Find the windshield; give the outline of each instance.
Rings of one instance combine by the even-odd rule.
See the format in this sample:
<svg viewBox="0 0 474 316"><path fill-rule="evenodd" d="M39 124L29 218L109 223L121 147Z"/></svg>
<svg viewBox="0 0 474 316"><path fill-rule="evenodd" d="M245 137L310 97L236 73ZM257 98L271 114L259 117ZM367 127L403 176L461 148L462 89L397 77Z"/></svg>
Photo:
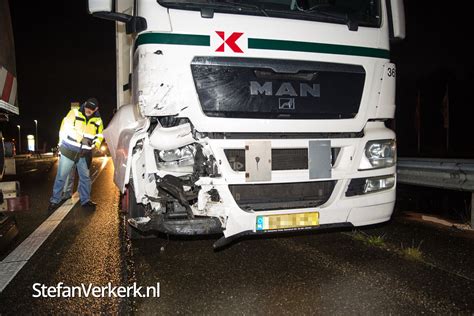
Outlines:
<svg viewBox="0 0 474 316"><path fill-rule="evenodd" d="M254 15L295 19L319 21L333 23L347 24L351 30L357 29L358 26L380 27L380 0L261 0L259 1L247 0L157 0L164 7L189 10L205 10L206 14L211 16L215 12Z"/></svg>

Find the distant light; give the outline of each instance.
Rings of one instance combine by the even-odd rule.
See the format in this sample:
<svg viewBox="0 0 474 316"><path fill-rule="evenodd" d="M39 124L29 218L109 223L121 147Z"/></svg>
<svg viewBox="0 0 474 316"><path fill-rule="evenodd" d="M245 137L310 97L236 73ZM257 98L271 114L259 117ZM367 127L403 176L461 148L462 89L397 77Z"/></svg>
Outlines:
<svg viewBox="0 0 474 316"><path fill-rule="evenodd" d="M27 135L28 149L30 151L34 151L35 149L35 140L33 135Z"/></svg>
<svg viewBox="0 0 474 316"><path fill-rule="evenodd" d="M106 151L106 146L102 145L100 149L103 153L104 152Z"/></svg>

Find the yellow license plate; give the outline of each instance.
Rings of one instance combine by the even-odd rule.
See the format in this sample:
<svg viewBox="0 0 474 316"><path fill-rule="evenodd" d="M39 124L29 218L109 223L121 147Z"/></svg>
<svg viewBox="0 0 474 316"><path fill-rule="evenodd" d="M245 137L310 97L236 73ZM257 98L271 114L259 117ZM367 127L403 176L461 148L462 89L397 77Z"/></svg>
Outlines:
<svg viewBox="0 0 474 316"><path fill-rule="evenodd" d="M256 221L256 231L275 230L283 230L317 226L319 225L319 212L308 212L304 213L300 213L272 215L258 215Z"/></svg>

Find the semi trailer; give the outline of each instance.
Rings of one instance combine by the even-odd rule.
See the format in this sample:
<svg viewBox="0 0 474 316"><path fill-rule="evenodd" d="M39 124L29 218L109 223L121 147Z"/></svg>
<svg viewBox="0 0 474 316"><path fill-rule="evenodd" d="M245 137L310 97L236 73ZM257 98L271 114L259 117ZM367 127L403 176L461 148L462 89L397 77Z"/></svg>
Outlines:
<svg viewBox="0 0 474 316"><path fill-rule="evenodd" d="M11 115L18 115L19 111L16 94L17 88L15 53L12 28L9 5L7 0L1 0L0 3L0 124L4 124L2 122L8 121ZM0 128L0 138L1 142L0 147L0 181L3 176L5 161L5 152L3 144L3 134Z"/></svg>
<svg viewBox="0 0 474 316"><path fill-rule="evenodd" d="M104 133L114 162L114 180L123 195L123 204L134 236L156 232L175 235L218 234L223 235L213 246L220 247L241 236L282 232L368 225L389 221L394 208L396 180L396 135L387 125L395 113L396 66L390 60L390 43L405 37L403 0L263 0L259 1L153 0L89 0L89 12L97 17L116 21L117 111Z"/></svg>
<svg viewBox="0 0 474 316"><path fill-rule="evenodd" d="M15 181L2 181L4 174L11 174L15 173L15 160L11 157L6 157L5 150L3 135L4 122L8 121L10 116L19 114L17 98L17 85L15 55L12 27L8 0L0 0L0 128L0 226L0 252L9 245L12 240L18 235L18 230L15 217L5 212L8 208L6 198L13 198L17 196L19 192L19 184ZM8 166L6 169L6 161Z"/></svg>

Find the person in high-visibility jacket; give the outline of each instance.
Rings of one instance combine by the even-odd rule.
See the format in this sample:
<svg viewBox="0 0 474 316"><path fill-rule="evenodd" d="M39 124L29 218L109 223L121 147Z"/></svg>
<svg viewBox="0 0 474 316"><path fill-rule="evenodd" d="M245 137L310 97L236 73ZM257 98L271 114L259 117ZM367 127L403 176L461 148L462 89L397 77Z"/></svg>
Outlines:
<svg viewBox="0 0 474 316"><path fill-rule="evenodd" d="M59 150L61 155L53 189L53 193L50 199L48 210L52 211L58 208L62 201L62 195L66 180L75 164L79 175L79 183L78 188L81 205L85 207L94 207L97 205L90 200L91 183L90 174L90 167L92 159L92 152L93 148L99 149L103 139L102 131L103 129L103 123L98 110L99 106L98 100L94 98L90 98L77 109L71 109L67 115L63 120L60 130L60 145Z"/></svg>

